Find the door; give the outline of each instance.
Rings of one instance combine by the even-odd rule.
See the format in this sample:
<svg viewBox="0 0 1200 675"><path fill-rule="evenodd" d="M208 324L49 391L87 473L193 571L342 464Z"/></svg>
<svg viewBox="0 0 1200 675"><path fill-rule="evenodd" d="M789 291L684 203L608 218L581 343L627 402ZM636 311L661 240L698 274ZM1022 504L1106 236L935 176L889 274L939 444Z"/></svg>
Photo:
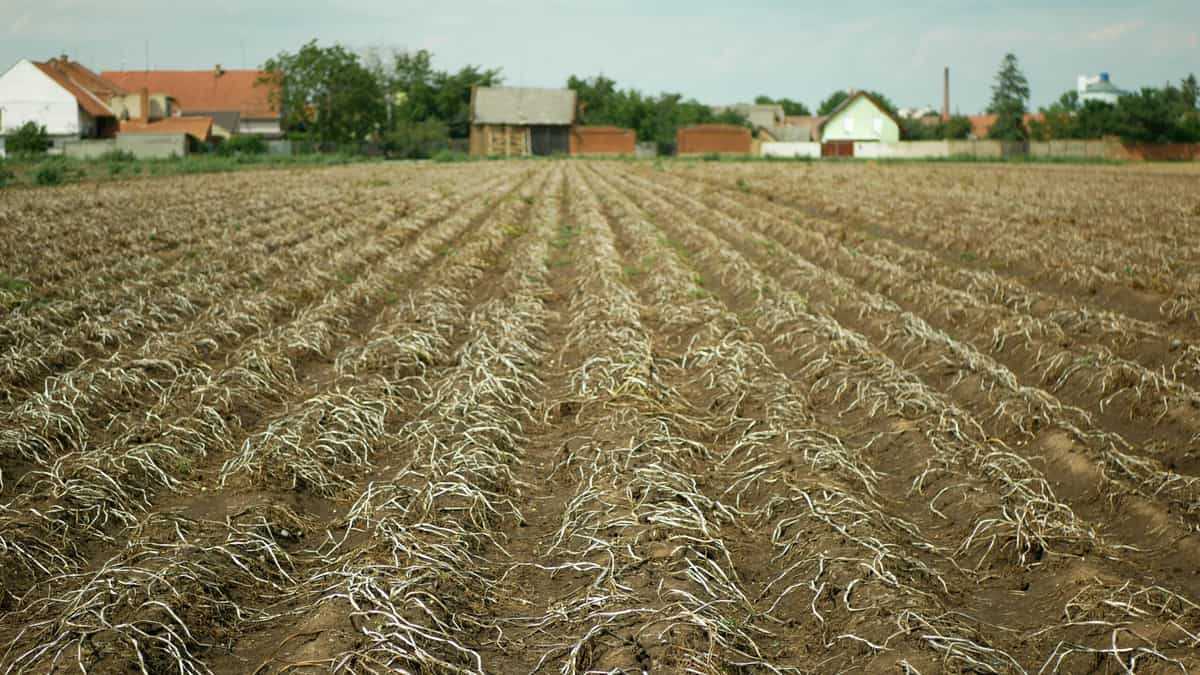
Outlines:
<svg viewBox="0 0 1200 675"><path fill-rule="evenodd" d="M850 158L854 157L854 141L828 141L821 144L821 156L824 158Z"/></svg>
<svg viewBox="0 0 1200 675"><path fill-rule="evenodd" d="M548 156L558 154L566 156L569 152L569 126L530 126L531 154L538 156Z"/></svg>

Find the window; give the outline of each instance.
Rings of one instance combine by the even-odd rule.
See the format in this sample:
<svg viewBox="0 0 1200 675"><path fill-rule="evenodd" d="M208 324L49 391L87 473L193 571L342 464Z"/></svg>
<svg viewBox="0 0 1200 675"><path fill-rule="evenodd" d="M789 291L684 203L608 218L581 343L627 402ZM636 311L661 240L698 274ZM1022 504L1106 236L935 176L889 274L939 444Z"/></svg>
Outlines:
<svg viewBox="0 0 1200 675"><path fill-rule="evenodd" d="M854 118L850 117L846 117L843 121L843 130L848 133L852 133L854 130Z"/></svg>
<svg viewBox="0 0 1200 675"><path fill-rule="evenodd" d="M873 127L874 133L878 136L882 136L883 128L883 118L880 116L876 116L873 121Z"/></svg>

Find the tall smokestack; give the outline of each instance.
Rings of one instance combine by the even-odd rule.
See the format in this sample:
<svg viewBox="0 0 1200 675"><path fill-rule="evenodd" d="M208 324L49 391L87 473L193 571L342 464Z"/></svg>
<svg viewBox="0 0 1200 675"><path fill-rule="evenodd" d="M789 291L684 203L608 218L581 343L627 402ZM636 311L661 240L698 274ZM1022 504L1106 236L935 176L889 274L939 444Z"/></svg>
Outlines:
<svg viewBox="0 0 1200 675"><path fill-rule="evenodd" d="M950 70L947 66L944 71L944 85L943 98L942 121L944 122L949 120L950 116Z"/></svg>

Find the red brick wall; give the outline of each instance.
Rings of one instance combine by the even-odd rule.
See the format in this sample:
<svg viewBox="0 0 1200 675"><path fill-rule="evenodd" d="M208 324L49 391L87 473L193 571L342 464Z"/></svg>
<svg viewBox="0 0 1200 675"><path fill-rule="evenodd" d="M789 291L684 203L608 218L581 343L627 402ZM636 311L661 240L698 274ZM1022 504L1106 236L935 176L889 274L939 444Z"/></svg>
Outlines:
<svg viewBox="0 0 1200 675"><path fill-rule="evenodd" d="M1177 160L1200 160L1200 142L1190 144L1115 144L1110 146L1109 157L1117 159L1158 161Z"/></svg>
<svg viewBox="0 0 1200 675"><path fill-rule="evenodd" d="M729 154L750 154L752 142L750 130L744 127L729 125L698 125L679 129L677 133L677 154L688 154L724 153Z"/></svg>
<svg viewBox="0 0 1200 675"><path fill-rule="evenodd" d="M635 153L636 147L636 134L634 130L608 126L600 126L588 127L578 126L571 129L569 138L571 155L592 154L604 154L615 155L626 154L631 155Z"/></svg>

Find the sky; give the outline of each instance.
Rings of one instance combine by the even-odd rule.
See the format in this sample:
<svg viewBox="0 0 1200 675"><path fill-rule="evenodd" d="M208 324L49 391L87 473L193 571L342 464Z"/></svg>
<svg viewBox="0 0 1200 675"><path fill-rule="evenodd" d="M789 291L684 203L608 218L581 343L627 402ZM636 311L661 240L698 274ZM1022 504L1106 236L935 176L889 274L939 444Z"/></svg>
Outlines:
<svg viewBox="0 0 1200 675"><path fill-rule="evenodd" d="M981 112L988 104L995 73L1005 53L1014 53L1030 82L1033 108L1051 103L1074 86L1078 75L1109 72L1115 84L1125 89L1160 85L1200 71L1200 0L1154 0L1140 3L1105 0L1019 0L1008 2L910 2L899 8L894 0L853 0L846 2L611 0L603 2L556 0L459 0L453 3L421 0L212 0L180 6L169 0L0 0L0 70L23 58L40 61L65 52L94 70L141 69L148 66L162 69L253 68L280 51L294 51L311 39L357 49L430 49L437 68L454 69L470 64L502 68L508 85L562 87L569 75L603 75L647 93L677 92L713 105L749 101L759 94L797 99L813 107L834 90L851 88L879 90L901 107L940 106L943 67L951 68L951 109L966 114Z"/></svg>

